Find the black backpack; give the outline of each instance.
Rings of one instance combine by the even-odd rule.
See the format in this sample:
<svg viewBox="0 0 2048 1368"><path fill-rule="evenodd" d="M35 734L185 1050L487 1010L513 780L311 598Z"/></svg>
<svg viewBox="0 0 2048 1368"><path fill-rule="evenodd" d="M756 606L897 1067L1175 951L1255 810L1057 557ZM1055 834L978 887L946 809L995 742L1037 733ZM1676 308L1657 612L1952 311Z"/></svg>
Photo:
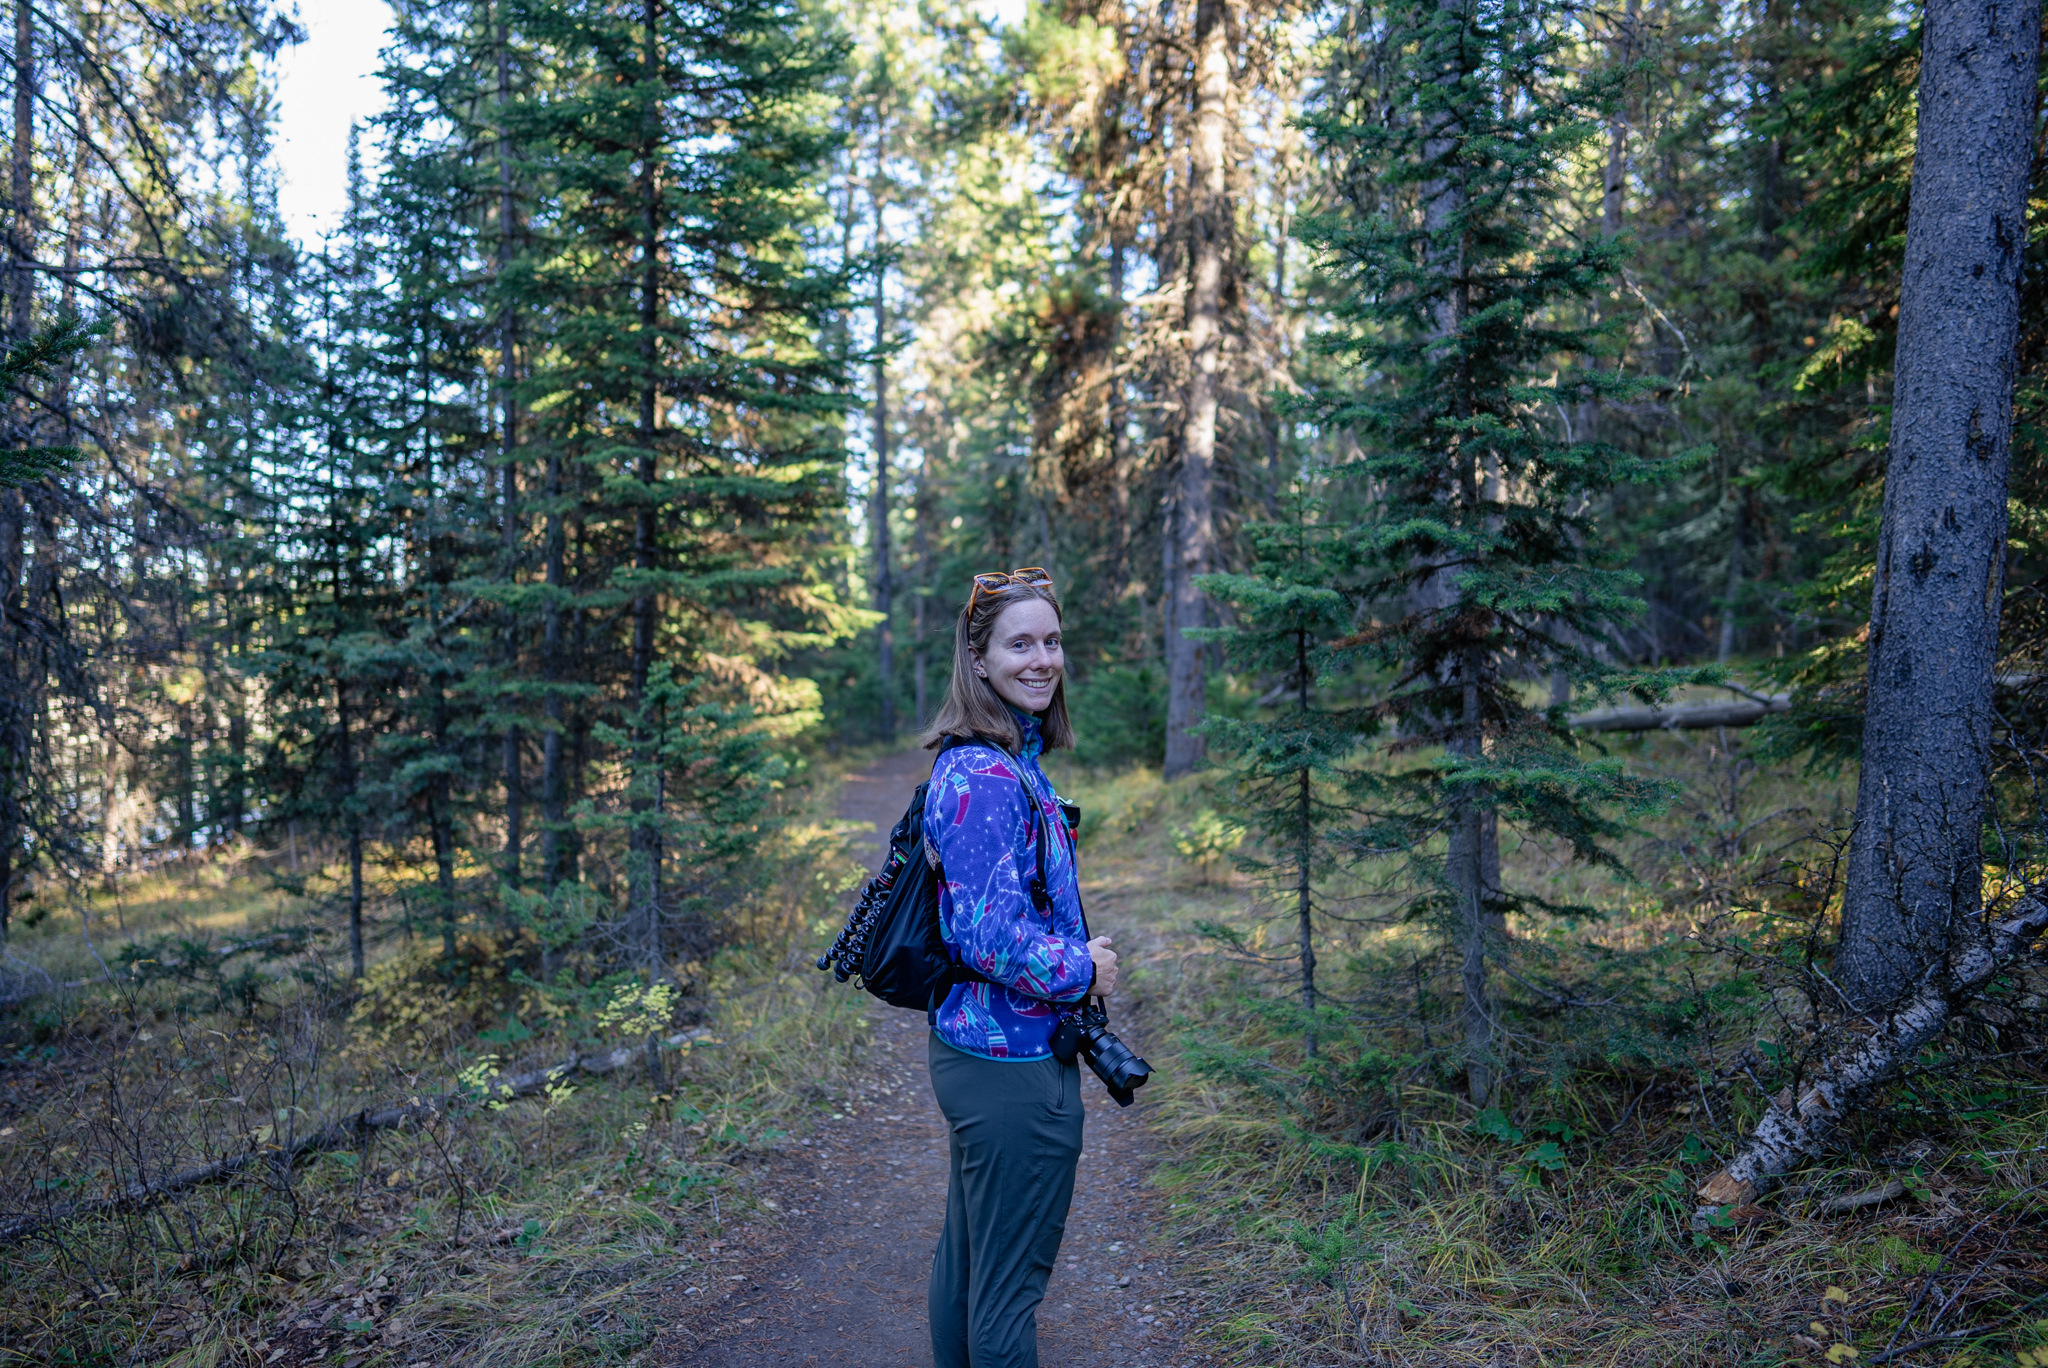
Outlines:
<svg viewBox="0 0 2048 1368"><path fill-rule="evenodd" d="M862 988L891 1006L922 1011L934 1009L957 982L982 980L982 976L955 961L942 935L939 914L939 872L926 857L922 821L929 780L918 786L909 805L890 834L888 851L880 872L865 885L850 916L830 949L815 962L819 970L831 969L839 983L857 977ZM1048 904L1045 876L1045 840L1037 842L1037 866L1030 891L1035 907ZM947 737L938 748L941 754L958 745L983 744ZM1037 804L1026 802L1037 822Z"/></svg>

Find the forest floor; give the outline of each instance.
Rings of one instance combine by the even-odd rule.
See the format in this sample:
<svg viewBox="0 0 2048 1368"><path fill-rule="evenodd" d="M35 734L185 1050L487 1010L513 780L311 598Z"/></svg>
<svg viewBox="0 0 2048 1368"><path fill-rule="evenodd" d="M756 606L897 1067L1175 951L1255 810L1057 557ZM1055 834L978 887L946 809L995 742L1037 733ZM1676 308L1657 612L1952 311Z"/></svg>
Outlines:
<svg viewBox="0 0 2048 1368"><path fill-rule="evenodd" d="M715 1263L679 1279L664 1295L670 1329L646 1356L649 1362L707 1368L808 1364L914 1368L932 1363L925 1312L926 1278L944 1214L948 1163L946 1127L931 1094L924 1062L928 1034L922 1018L876 1005L871 1051L854 1073L866 1075L864 1111L837 1113L778 1158L754 1191L781 1218L711 1252ZM1087 1097L1086 1143L1061 1258L1039 1315L1041 1360L1051 1368L1184 1368L1213 1362L1186 1342L1201 1314L1202 1292L1180 1269L1164 1228L1164 1199L1150 1180L1160 1155L1146 1124L1145 1100L1121 1110L1084 1074ZM914 752L886 757L846 778L839 807L871 869L877 865L887 833L930 766L929 754ZM1116 1023L1129 1043L1144 1052L1146 1021L1126 1015Z"/></svg>
<svg viewBox="0 0 2048 1368"><path fill-rule="evenodd" d="M2048 1366L2048 1077L2031 1023L2048 991L2046 960L1857 1130L1851 1144L1713 1230L1692 1230L1688 1197L1761 1106L1746 1050L1798 1038L1780 982L1726 947L1776 924L1742 902L1762 887L1783 917L1823 903L1773 853L1841 813L1839 794L1785 767L1759 767L1682 736L1629 743L1630 768L1681 783L1684 796L1632 841L1628 883L1521 840L1503 858L1547 898L1615 909L1584 928L1526 922L1522 967L1617 1003L1568 1013L1518 1007L1524 1063L1500 1108L1475 1112L1427 1031L1445 1021L1442 956L1428 924L1374 916L1376 888L1333 884L1324 977L1341 1008L1322 1017L1319 1081L1305 1082L1292 1010L1292 914L1233 862L1225 780L1056 763L1053 778L1083 809L1082 873L1091 922L1124 957L1115 1026L1158 1070L1134 1108L1117 1110L1085 1073L1089 1130L1066 1240L1039 1322L1046 1367L1718 1368L1877 1361L1912 1368ZM512 985L492 976L494 928L481 912L462 927L470 977L450 983L399 885L382 893L370 974L347 986L334 963L335 880L285 852L236 849L24 913L6 963L49 988L0 1015L0 1214L47 1212L120 1181L286 1140L306 1127L411 1095L447 1097L442 1115L291 1166L265 1166L143 1209L58 1221L0 1252L0 1364L147 1363L173 1368L461 1368L929 1364L923 1288L945 1201L946 1137L925 1077L925 1026L811 970L927 762L915 752L820 757L762 858L763 887L728 910L734 942L699 973L688 1040L654 1080L635 1067L502 1104L445 1091L612 1046L572 986Z"/></svg>

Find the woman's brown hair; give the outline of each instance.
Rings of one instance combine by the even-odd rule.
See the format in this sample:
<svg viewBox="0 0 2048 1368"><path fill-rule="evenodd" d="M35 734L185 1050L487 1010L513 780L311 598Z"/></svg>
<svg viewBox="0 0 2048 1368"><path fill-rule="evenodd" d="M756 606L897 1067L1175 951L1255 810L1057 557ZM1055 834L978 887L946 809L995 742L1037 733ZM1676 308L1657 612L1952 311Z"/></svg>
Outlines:
<svg viewBox="0 0 2048 1368"><path fill-rule="evenodd" d="M999 593L974 593L957 618L952 678L943 704L920 738L924 748L935 748L948 736L994 742L1013 754L1022 749L1023 737L1011 710L988 681L974 672L973 657L988 647L997 618L1007 608L1034 597L1049 604L1064 621L1060 603L1050 585L1011 582ZM1063 675L1041 717L1041 738L1045 749L1070 748L1076 743L1064 699Z"/></svg>

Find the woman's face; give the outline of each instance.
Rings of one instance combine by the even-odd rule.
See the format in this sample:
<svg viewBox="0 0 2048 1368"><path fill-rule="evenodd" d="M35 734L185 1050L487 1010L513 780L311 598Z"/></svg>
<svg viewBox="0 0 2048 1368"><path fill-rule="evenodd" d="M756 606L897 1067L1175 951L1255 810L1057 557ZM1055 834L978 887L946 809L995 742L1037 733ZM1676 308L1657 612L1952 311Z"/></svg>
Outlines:
<svg viewBox="0 0 2048 1368"><path fill-rule="evenodd" d="M1047 601L1028 597L1002 610L997 616L985 651L974 653L974 672L991 684L998 696L1021 711L1036 714L1045 711L1065 671L1059 615Z"/></svg>

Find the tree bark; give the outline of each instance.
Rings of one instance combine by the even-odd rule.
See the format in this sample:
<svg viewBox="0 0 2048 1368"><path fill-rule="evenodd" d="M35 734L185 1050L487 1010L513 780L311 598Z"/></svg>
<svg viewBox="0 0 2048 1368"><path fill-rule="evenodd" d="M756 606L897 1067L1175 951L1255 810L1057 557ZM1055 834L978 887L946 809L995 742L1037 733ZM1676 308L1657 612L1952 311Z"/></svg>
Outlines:
<svg viewBox="0 0 2048 1368"><path fill-rule="evenodd" d="M1313 911L1312 884L1314 841L1311 768L1305 763L1297 772L1297 885L1298 949L1303 1007L1310 1024L1304 1039L1305 1056L1314 1058L1318 1049L1313 1017L1317 1008L1316 959L1313 937ZM1297 629L1295 672L1299 720L1304 730L1308 726L1311 674L1306 652L1308 633Z"/></svg>
<svg viewBox="0 0 2048 1368"><path fill-rule="evenodd" d="M1131 543L1130 503L1132 464L1128 407L1120 361L1126 304L1126 247L1121 241L1111 240L1109 263L1109 290L1113 314L1106 344L1108 355L1105 418L1109 433L1110 475L1111 546L1107 584L1114 602L1121 599L1129 574L1128 560Z"/></svg>
<svg viewBox="0 0 2048 1368"><path fill-rule="evenodd" d="M1445 871L1457 904L1456 932L1461 956L1461 1031L1464 1039L1468 1097L1476 1107L1491 1102L1498 1080L1495 1021L1488 989L1488 961L1505 939L1504 917L1498 909L1499 865L1497 815L1480 794L1464 787L1452 800ZM1477 757L1484 748L1483 720L1480 715L1480 680L1487 665L1477 649L1468 649L1459 667L1464 682L1462 717L1447 748L1453 755Z"/></svg>
<svg viewBox="0 0 2048 1368"><path fill-rule="evenodd" d="M348 686L338 679L336 683L340 782L347 813L347 842L350 882L348 932L352 978L361 979L365 969L365 952L363 924L362 838L360 817L355 805L357 777Z"/></svg>
<svg viewBox="0 0 2048 1368"><path fill-rule="evenodd" d="M1223 278L1233 224L1226 179L1227 126L1232 78L1228 40L1227 0L1199 0L1196 24L1196 91L1190 155L1192 177L1190 277L1187 313L1189 375L1183 419L1173 547L1177 561L1171 583L1171 630L1167 642L1168 699L1164 772L1169 779L1191 772L1205 757L1204 739L1192 730L1202 721L1205 699L1205 665L1200 644L1184 634L1206 624L1207 603L1195 580L1215 568L1214 469L1221 370Z"/></svg>
<svg viewBox="0 0 2048 1368"><path fill-rule="evenodd" d="M657 826L657 781L649 773L655 737L651 734L647 691L654 654L656 595L651 582L656 566L657 399L658 329L660 317L660 188L655 166L661 153L658 126L650 126L640 153L643 227L640 317L639 437L641 446L636 469L639 503L635 518L635 564L644 579L635 600L631 678L634 742L629 865L631 937L642 963L651 970L660 960L660 838ZM660 80L659 27L662 0L647 0L644 8L646 80Z"/></svg>
<svg viewBox="0 0 2048 1368"><path fill-rule="evenodd" d="M1721 728L1751 726L1770 715L1790 712L1791 701L1789 693L1746 698L1723 702L1684 703L1660 707L1619 708L1585 713L1568 718L1568 724L1573 730L1591 732Z"/></svg>
<svg viewBox="0 0 2048 1368"><path fill-rule="evenodd" d="M496 75L499 118L498 161L499 200L496 278L501 297L498 380L501 412L501 484L504 575L509 582L518 579L522 527L519 512L519 476L515 457L518 441L518 415L514 386L516 377L517 315L506 290L513 243L516 209L511 162L512 139L504 121L510 106L509 35L500 6L496 22ZM510 887L520 886L524 832L523 736L515 721L504 732L502 758L506 804L504 876ZM518 614L507 613L505 649L507 669L516 671L519 649Z"/></svg>
<svg viewBox="0 0 2048 1368"><path fill-rule="evenodd" d="M893 552L889 522L890 441L886 359L881 351L887 324L885 289L886 269L878 272L874 304L877 352L873 375L875 394L872 418L872 445L875 468L870 513L870 546L874 569L874 607L881 616L877 634L878 726L883 741L893 741L897 728L894 693L893 578ZM881 204L878 198L875 207L878 243L881 235Z"/></svg>
<svg viewBox="0 0 2048 1368"><path fill-rule="evenodd" d="M444 958L451 969L456 955L457 898L455 884L455 847L450 786L445 777L437 777L433 782L430 794L430 827L436 870L436 892Z"/></svg>
<svg viewBox="0 0 2048 1368"><path fill-rule="evenodd" d="M875 357L873 365L874 400L871 418L871 445L874 464L874 482L870 504L870 551L873 564L873 604L880 617L877 629L878 732L884 742L893 742L897 731L896 702L894 691L894 573L890 510L891 441L886 346L888 327L886 290L887 264L878 264L873 299ZM886 90L876 94L874 168L867 186L873 218L873 243L878 253L889 244L883 219L887 202L888 103Z"/></svg>
<svg viewBox="0 0 2048 1368"><path fill-rule="evenodd" d="M1748 518L1747 492L1737 489L1732 536L1719 632L1717 660L1724 664L1733 656L1737 641L1737 619L1735 605L1742 584L1742 559L1745 549Z"/></svg>
<svg viewBox="0 0 2048 1368"><path fill-rule="evenodd" d="M927 671L928 657L928 631L932 590L931 575L932 570L929 525L934 514L928 484L928 457L921 456L914 495L913 553L917 579L912 606L913 636L914 705L917 727L921 729L929 719ZM953 468L949 451L948 469Z"/></svg>
<svg viewBox="0 0 2048 1368"><path fill-rule="evenodd" d="M1836 977L1859 1010L1880 1011L1902 998L1926 965L1941 961L1954 926L1978 903L1998 624L2004 581L2007 486L2041 0L1994 6L1953 0L1929 0L1923 31L1917 140L1902 280L1890 452L1873 586L1865 728Z"/></svg>
<svg viewBox="0 0 2048 1368"><path fill-rule="evenodd" d="M1505 925L1496 908L1499 882L1497 814L1485 794L1463 784L1447 796L1449 822L1445 875L1457 907L1453 930L1461 956L1461 1022L1470 1101L1483 1107L1492 1099L1497 1082L1495 1025L1488 987L1488 956L1501 944ZM1464 276L1465 247L1461 222L1468 194L1456 156L1463 131L1455 112L1460 96L1451 95L1424 138L1424 162L1441 171L1420 188L1431 270L1449 283L1432 309L1431 328L1438 339L1458 336L1470 311L1470 292ZM1450 755L1477 758L1486 752L1485 723L1481 708L1481 685L1495 665L1478 648L1467 648L1442 661L1443 681L1459 686L1460 706L1448 721ZM1454 516L1471 523L1483 519L1489 491L1480 453L1455 438L1443 457L1455 471L1446 500L1460 506ZM1463 591L1439 560L1418 578L1413 606L1440 615L1457 612ZM1470 61L1463 41L1437 48L1444 64L1438 80L1454 86L1470 78ZM1467 23L1469 0L1439 0L1439 17L1445 23ZM1463 370L1453 382L1452 417L1461 421L1470 416Z"/></svg>
<svg viewBox="0 0 2048 1368"><path fill-rule="evenodd" d="M11 907L16 880L15 853L21 838L22 789L27 779L30 716L21 595L23 529L28 510L20 491L0 492L0 601L6 616L0 627L6 642L0 701L0 809L0 944L6 944L11 928ZM37 224L33 200L34 22L30 0L16 0L13 64L14 90L10 176L9 255L7 284L9 337L16 344L27 340L33 332L33 260ZM16 406L14 440L25 444L33 441L34 415Z"/></svg>
<svg viewBox="0 0 2048 1368"><path fill-rule="evenodd" d="M10 173L9 267L8 294L10 335L15 342L25 341L32 333L33 282L36 224L33 196L33 116L36 81L33 8L29 0L17 0L14 8L13 119Z"/></svg>
<svg viewBox="0 0 2048 1368"><path fill-rule="evenodd" d="M548 488L543 575L549 591L544 601L542 631L543 715L541 797L542 819L542 874L544 890L551 894L564 877L567 861L566 807L563 745L565 720L562 692L565 577L565 526L559 502L564 489L561 455L555 451L548 458Z"/></svg>

